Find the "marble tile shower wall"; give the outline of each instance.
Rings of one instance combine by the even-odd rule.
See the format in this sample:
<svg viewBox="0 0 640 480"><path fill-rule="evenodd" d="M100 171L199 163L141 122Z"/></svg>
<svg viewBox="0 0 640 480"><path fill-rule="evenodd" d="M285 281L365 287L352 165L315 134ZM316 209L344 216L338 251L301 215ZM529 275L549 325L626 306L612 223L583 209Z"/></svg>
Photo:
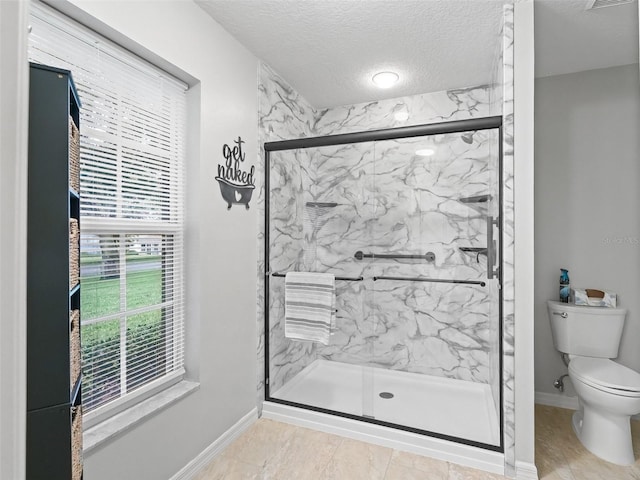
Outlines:
<svg viewBox="0 0 640 480"><path fill-rule="evenodd" d="M425 124L491 116L490 87L486 85L475 87L463 88L396 98L352 105L341 106L318 110L314 124L314 136L326 135ZM398 113L408 114L408 119L401 121L395 118Z"/></svg>
<svg viewBox="0 0 640 480"><path fill-rule="evenodd" d="M263 146L265 142L312 136L315 113L312 107L291 87L266 65L261 64L259 74L258 98L259 108L259 157L256 162L257 178L265 178ZM287 157L281 168L275 166L270 170L280 172L272 177L272 194L276 188L278 204L271 200L271 212L275 212L282 218L297 218L296 211L300 208L294 191L305 191L307 186L302 184L305 178L300 172L310 164L306 151L294 152L295 158ZM256 182L257 188L256 206L258 213L257 318L257 355L258 359L257 394L257 403L260 411L265 393L265 378L263 366L265 357L264 298L265 275L264 222L265 199L264 182ZM283 371L273 376L283 380L293 376L313 360L313 345L289 342L285 343L281 324L270 330L270 364L274 365L277 358L282 357L286 359ZM285 271L292 267L296 268L303 251L303 233L300 226L293 225L286 239L279 239L276 246L273 241L275 231L271 230L271 258L281 262L271 266L271 271ZM270 297L270 318L279 318L284 312L276 310L281 307L273 301L280 296L276 290ZM284 290L284 279L274 278L271 283L272 289ZM278 154L273 154L273 164L278 164ZM272 384L272 393L280 386ZM298 362L291 362L290 358L297 358ZM294 368L287 373L287 368Z"/></svg>
<svg viewBox="0 0 640 480"><path fill-rule="evenodd" d="M487 294L487 287L414 282L373 281L371 277L379 275L413 277L483 279L486 271L486 259L461 252L459 247L486 245L485 214L459 201L461 197L485 194L490 184L489 157L491 144L499 141L495 132L482 131L477 133L472 145L465 143L458 134L314 149L311 159L318 167L315 183L317 201L338 203L336 207L326 213L322 223L306 245L315 251L315 264L306 266L312 271L327 271L346 276L362 276L366 279L356 287L352 282L339 282L337 289L338 313L337 331L328 347L316 346L317 357L337 361L482 382L489 382L489 325L491 317L497 322L497 302ZM436 253L436 261L356 260L353 253L358 250L374 253L423 254L428 251ZM426 147L425 142L438 152L428 159L415 155L415 150Z"/></svg>
<svg viewBox="0 0 640 480"><path fill-rule="evenodd" d="M281 152L273 152L271 156L271 183L270 266L272 272L303 271L309 270L305 265L309 250L306 246L308 233L305 227L308 223L306 201L310 200L309 194L315 187L311 180L309 154L307 149ZM271 365L276 366L271 375L272 380L271 387L274 392L308 365L315 359L315 344L311 342L288 341L284 337L284 278L272 277L270 283L270 300L269 305L270 325L269 340Z"/></svg>
<svg viewBox="0 0 640 480"><path fill-rule="evenodd" d="M502 94L503 140L503 229L503 355L502 359L503 363L503 426L505 469L505 476L515 477L515 350L515 266L514 262L515 244L514 228L515 224L514 193L514 55L514 4L506 4L504 7L502 41L502 68L501 72Z"/></svg>
<svg viewBox="0 0 640 480"><path fill-rule="evenodd" d="M501 373L500 368L500 325L497 321L491 324L491 330L489 336L491 344L490 347L490 383L496 411L500 412L500 377ZM502 43L498 43L494 55L494 63L492 69L492 79L491 88L489 94L489 99L491 115L502 115L503 89L504 89L503 76L503 62ZM497 143L491 146L493 150L491 158L498 158L499 154L499 146ZM504 26L500 36L501 38L504 33ZM493 293L498 296L499 292Z"/></svg>

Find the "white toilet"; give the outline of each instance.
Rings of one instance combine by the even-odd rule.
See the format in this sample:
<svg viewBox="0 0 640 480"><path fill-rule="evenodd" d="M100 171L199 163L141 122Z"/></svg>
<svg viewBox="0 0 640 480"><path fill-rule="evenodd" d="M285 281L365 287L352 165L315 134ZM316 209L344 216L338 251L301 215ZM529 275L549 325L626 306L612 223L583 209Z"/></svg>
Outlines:
<svg viewBox="0 0 640 480"><path fill-rule="evenodd" d="M629 465L634 463L630 426L630 416L640 413L640 374L610 359L617 357L627 309L580 306L548 300L547 305L552 330L554 345L558 351L569 355L568 371L579 400L580 409L573 414L573 427L577 436L585 447L600 458L616 464Z"/></svg>

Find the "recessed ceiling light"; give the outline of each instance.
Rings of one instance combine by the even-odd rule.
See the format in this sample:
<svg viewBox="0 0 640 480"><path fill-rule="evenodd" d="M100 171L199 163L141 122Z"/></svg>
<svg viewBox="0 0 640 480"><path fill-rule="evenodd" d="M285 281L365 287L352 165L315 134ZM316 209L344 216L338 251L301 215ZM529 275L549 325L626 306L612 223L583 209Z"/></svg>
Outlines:
<svg viewBox="0 0 640 480"><path fill-rule="evenodd" d="M372 80L374 84L380 88L384 88L384 89L392 87L394 84L398 82L399 78L399 74L392 72L387 71L383 72L380 72L372 76Z"/></svg>
<svg viewBox="0 0 640 480"><path fill-rule="evenodd" d="M416 150L416 155L421 156L430 156L434 154L435 152L433 149L429 148L426 148L422 149Z"/></svg>

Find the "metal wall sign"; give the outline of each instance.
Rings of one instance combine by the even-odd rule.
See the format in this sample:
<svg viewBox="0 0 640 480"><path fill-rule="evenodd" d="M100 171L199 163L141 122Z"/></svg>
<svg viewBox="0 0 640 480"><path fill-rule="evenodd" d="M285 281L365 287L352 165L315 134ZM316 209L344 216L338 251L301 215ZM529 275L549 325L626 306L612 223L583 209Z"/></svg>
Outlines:
<svg viewBox="0 0 640 480"><path fill-rule="evenodd" d="M255 185L255 165L251 166L247 171L241 168L245 159L245 153L242 148L244 142L239 135L237 139L233 141L233 147L225 143L222 149L222 154L224 158L224 163L218 164L218 173L215 178L219 184L222 197L227 204L227 209L230 210L233 204L243 204L249 210L249 205Z"/></svg>

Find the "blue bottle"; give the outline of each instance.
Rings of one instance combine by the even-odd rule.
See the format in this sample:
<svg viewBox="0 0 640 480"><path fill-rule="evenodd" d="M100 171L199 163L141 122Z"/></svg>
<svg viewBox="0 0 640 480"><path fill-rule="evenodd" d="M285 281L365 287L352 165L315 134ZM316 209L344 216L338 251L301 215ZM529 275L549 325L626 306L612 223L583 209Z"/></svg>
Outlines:
<svg viewBox="0 0 640 480"><path fill-rule="evenodd" d="M560 282L559 292L560 302L565 303L569 303L570 289L570 281L567 269L561 269Z"/></svg>

